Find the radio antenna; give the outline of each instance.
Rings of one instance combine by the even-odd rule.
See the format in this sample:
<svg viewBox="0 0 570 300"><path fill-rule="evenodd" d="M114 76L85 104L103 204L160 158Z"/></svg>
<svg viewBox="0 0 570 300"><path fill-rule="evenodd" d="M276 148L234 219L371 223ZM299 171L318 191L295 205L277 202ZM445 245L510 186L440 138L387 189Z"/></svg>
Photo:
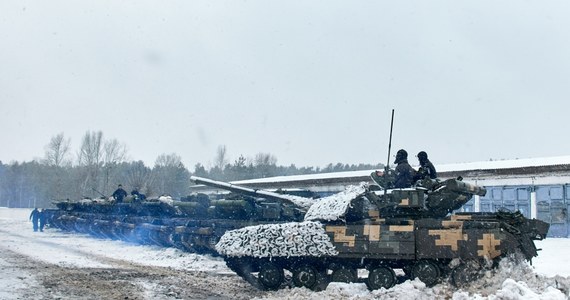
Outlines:
<svg viewBox="0 0 570 300"><path fill-rule="evenodd" d="M392 134L393 130L394 113L394 109L392 109L391 120L390 133L389 137L388 152L387 163L386 163L384 175L385 179L387 178L389 170L390 155L391 149ZM384 190L384 194L386 195L387 186Z"/></svg>

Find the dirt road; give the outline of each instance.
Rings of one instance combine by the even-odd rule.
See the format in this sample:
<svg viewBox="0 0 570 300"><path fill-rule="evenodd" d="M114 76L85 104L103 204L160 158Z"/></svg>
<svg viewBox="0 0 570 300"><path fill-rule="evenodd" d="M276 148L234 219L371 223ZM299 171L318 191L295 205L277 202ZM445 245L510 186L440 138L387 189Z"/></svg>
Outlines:
<svg viewBox="0 0 570 300"><path fill-rule="evenodd" d="M84 251L37 237L0 230L5 242L0 245L0 266L3 276L13 276L14 284L14 299L162 299L250 299L257 296L261 296L262 292L253 289L246 283L235 275L195 271L182 271L167 267L161 267L138 264L129 261L96 254L90 251ZM15 250L13 245L22 245L34 253L33 249L44 252L56 251L61 257L82 257L88 261L81 263L101 267L77 267L64 262L57 264L45 262L31 255L27 255ZM42 253L36 253L41 257Z"/></svg>

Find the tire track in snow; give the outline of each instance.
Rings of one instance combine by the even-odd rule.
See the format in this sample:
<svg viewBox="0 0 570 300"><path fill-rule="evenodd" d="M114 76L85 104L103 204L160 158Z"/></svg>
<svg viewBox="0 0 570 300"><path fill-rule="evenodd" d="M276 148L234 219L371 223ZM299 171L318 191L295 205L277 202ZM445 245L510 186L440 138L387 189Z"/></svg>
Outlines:
<svg viewBox="0 0 570 300"><path fill-rule="evenodd" d="M57 238L47 235L43 236L35 234L22 234L0 229L3 241L0 245L1 252L5 253L9 252L27 262L22 265L35 265L42 275L38 276L41 280L48 293L64 299L80 298L85 299L170 299L174 298L195 299L215 298L220 299L249 299L263 295L263 292L252 289L249 285L233 274L220 274L213 272L184 271L167 267L151 266L97 254L87 250L78 249L79 244L73 245L57 243Z"/></svg>

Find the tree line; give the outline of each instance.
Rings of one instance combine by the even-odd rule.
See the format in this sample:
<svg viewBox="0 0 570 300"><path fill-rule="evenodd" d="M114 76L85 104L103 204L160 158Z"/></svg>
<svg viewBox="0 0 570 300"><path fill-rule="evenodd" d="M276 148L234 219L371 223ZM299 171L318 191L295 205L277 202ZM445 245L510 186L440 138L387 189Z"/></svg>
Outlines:
<svg viewBox="0 0 570 300"><path fill-rule="evenodd" d="M102 131L87 131L81 141L80 148L74 155L70 146L71 141L61 133L53 136L45 147L43 158L27 162L12 162L5 164L0 161L0 207L53 207L53 201L70 200L89 198L109 197L120 182L128 189L135 189L149 197L155 197L166 194L178 199L190 194L190 176L194 175L224 181L230 181L269 177L384 168L382 164L373 165L369 164L350 165L340 163L330 164L323 168L315 167L279 166L275 156L269 153L257 153L251 158L241 155L232 162L228 156L226 146L219 146L214 156L212 166L207 167L201 163L197 163L191 172L183 163L181 156L175 153L160 154L152 167L145 165L142 161L129 160L126 145L115 139L105 139Z"/></svg>

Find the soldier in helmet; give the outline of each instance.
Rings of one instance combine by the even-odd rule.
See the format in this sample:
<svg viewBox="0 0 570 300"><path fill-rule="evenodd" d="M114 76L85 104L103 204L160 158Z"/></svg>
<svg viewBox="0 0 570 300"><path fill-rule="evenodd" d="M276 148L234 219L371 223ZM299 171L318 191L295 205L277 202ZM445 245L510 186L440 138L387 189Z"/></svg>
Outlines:
<svg viewBox="0 0 570 300"><path fill-rule="evenodd" d="M413 180L417 172L409 165L407 158L408 154L403 148L397 152L396 157L395 164L397 164L395 171L395 175L394 188L407 188L412 186Z"/></svg>
<svg viewBox="0 0 570 300"><path fill-rule="evenodd" d="M424 151L420 151L417 155L420 165L420 167L418 171L416 177L415 175L414 180L420 180L426 178L434 179L438 177L437 176L436 170L434 166L430 161L426 152Z"/></svg>

